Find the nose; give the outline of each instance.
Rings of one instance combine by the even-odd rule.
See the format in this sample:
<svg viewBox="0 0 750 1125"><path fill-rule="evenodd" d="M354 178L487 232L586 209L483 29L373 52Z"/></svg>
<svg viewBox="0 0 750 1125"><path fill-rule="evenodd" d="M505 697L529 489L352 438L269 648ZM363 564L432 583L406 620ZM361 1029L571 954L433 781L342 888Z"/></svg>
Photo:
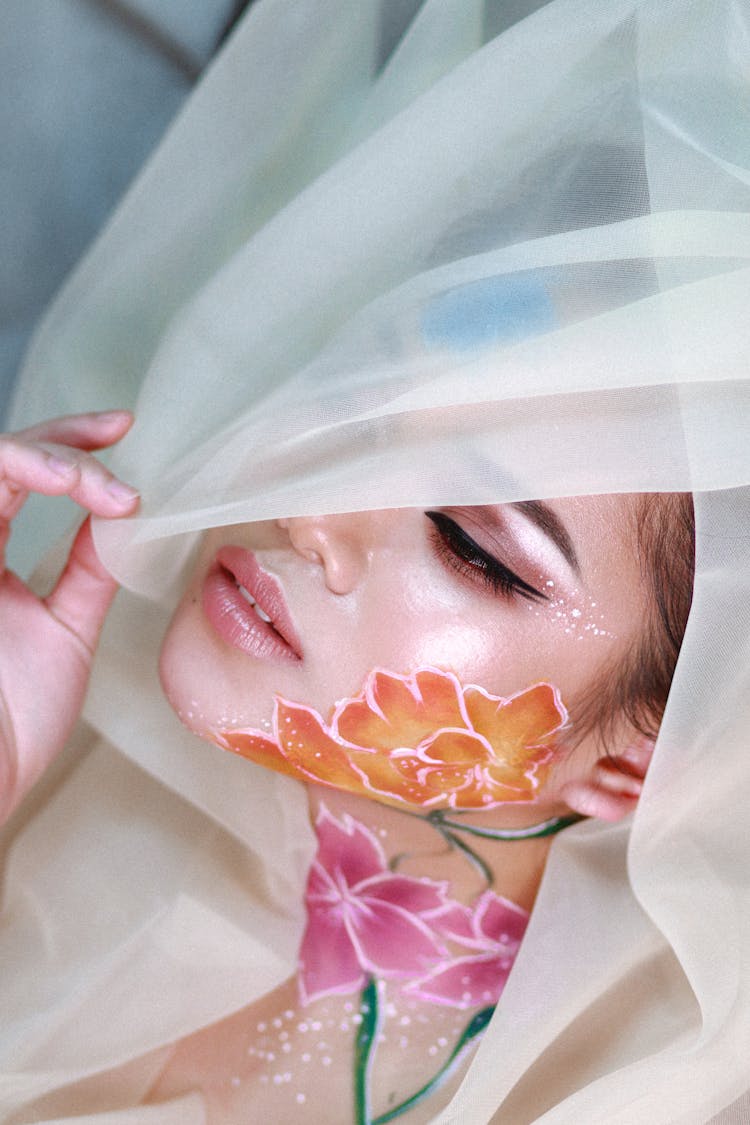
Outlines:
<svg viewBox="0 0 750 1125"><path fill-rule="evenodd" d="M343 595L353 592L357 587L366 573L371 555L371 545L367 536L368 521L366 513L349 513L336 515L284 518L277 521L278 526L286 530L294 550L307 561L318 564L322 568L326 585L332 593Z"/></svg>

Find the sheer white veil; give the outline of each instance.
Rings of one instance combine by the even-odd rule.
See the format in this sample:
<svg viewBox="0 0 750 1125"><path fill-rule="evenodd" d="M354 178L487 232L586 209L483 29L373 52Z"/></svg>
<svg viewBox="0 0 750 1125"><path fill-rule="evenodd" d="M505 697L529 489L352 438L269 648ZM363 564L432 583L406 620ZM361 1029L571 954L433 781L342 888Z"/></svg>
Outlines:
<svg viewBox="0 0 750 1125"><path fill-rule="evenodd" d="M197 535L208 526L303 513L635 491L693 491L697 517L697 572L693 609L646 790L632 825L583 824L557 838L527 938L490 1029L443 1123L706 1122L750 1087L750 868L748 730L750 603L750 284L750 2L743 0L554 0L546 5L469 0L258 0L61 296L34 342L15 400L16 424L70 411L130 405L138 420L112 462L144 495L137 518L95 528L99 554L125 587L106 630L86 714L105 741L66 772L22 830L8 861L6 963L19 965L0 990L6 1028L0 1095L12 1122L71 1114L64 1086L152 1053L173 1038L240 1007L290 971L302 920L292 903L305 874L311 840L294 786L203 745L182 731L160 696L154 665L158 640ZM51 512L18 535L54 540L60 519ZM108 920L94 935L82 920L93 902L104 902ZM158 993L159 1005L126 1002Z"/></svg>

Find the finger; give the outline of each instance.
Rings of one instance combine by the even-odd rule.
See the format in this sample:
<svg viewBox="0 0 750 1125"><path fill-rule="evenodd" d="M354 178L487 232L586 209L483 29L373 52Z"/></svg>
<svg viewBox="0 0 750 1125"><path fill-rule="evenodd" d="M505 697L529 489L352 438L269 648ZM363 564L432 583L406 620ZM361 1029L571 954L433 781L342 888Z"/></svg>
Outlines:
<svg viewBox="0 0 750 1125"><path fill-rule="evenodd" d="M96 553L91 533L90 518L86 518L81 526L74 541L65 567L53 591L45 600L47 607L62 625L77 637L92 655L96 647L103 622L117 590L118 585L101 563Z"/></svg>
<svg viewBox="0 0 750 1125"><path fill-rule="evenodd" d="M51 452L38 446L30 445L14 436L1 436L0 441L0 519L10 520L17 514L31 490L51 495L68 493L77 481L78 471L74 462L70 459L62 461Z"/></svg>
<svg viewBox="0 0 750 1125"><path fill-rule="evenodd" d="M12 435L29 442L48 442L72 446L87 451L105 448L119 440L126 434L133 424L133 414L126 410L116 410L65 416L45 421Z"/></svg>
<svg viewBox="0 0 750 1125"><path fill-rule="evenodd" d="M9 533L9 521L19 512L29 493L21 486L0 476L0 534L3 546Z"/></svg>
<svg viewBox="0 0 750 1125"><path fill-rule="evenodd" d="M138 502L138 491L116 477L95 457L72 447L49 444L43 447L50 457L54 465L61 466L71 464L74 470L71 479L71 485L67 492L71 499L90 512L105 517L116 517L133 513Z"/></svg>
<svg viewBox="0 0 750 1125"><path fill-rule="evenodd" d="M137 505L137 492L118 480L99 462L88 454L66 446L31 444L15 436L0 438L0 519L7 521L15 517L30 491L48 495L69 495L84 507L104 516L128 515Z"/></svg>

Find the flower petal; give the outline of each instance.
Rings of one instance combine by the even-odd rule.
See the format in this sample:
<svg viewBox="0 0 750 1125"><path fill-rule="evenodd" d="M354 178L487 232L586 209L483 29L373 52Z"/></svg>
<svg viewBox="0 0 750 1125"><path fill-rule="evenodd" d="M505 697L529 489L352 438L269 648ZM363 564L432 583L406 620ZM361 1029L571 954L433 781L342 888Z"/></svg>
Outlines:
<svg viewBox="0 0 750 1125"><path fill-rule="evenodd" d="M544 743L567 721L567 713L555 688L546 683L539 683L505 700L491 696L480 688L472 687L465 689L464 696L467 712L475 729L485 737L492 747L498 759L521 769L530 756L529 752Z"/></svg>
<svg viewBox="0 0 750 1125"><path fill-rule="evenodd" d="M352 764L349 755L329 734L320 715L311 708L299 706L278 698L276 716L279 743L285 758L304 778L360 794L364 789L362 778Z"/></svg>
<svg viewBox="0 0 750 1125"><path fill-rule="evenodd" d="M464 790L457 791L451 806L458 810L465 810L482 808L487 809L493 808L500 804L516 801L528 801L533 797L540 782L532 772L529 776L523 775L513 785L501 783L494 777L492 771L486 770L482 782Z"/></svg>
<svg viewBox="0 0 750 1125"><path fill-rule="evenodd" d="M393 762L407 785L405 791L413 803L428 804L432 807L453 807L458 792L467 789L476 792L478 784L480 791L491 786L485 782L484 773L480 771L474 761L460 762L456 764L425 761L421 752L419 756L412 754L394 754ZM462 736L474 749L476 741L471 735ZM476 795L471 806L482 805L481 797ZM450 753L450 748L446 745L446 753ZM439 735L436 742L441 740Z"/></svg>
<svg viewBox="0 0 750 1125"><path fill-rule="evenodd" d="M305 893L305 901L308 906L311 902L318 905L325 904L338 904L342 898L340 889L325 868L315 858L308 873L307 883Z"/></svg>
<svg viewBox="0 0 750 1125"><path fill-rule="evenodd" d="M445 951L427 924L418 917L388 902L362 901L346 911L347 929L358 954L360 964L376 975L402 977L422 973L444 955Z"/></svg>
<svg viewBox="0 0 750 1125"><path fill-rule="evenodd" d="M337 874L342 877L347 887L351 888L373 876L386 872L386 860L380 844L375 837L364 825L345 814L343 820L338 820L321 804L315 826L318 842L316 860L337 882Z"/></svg>
<svg viewBox="0 0 750 1125"><path fill-rule="evenodd" d="M456 959L446 966L438 969L416 981L410 983L403 988L404 993L422 1000L463 1009L498 1003L514 960L509 956L485 955Z"/></svg>
<svg viewBox="0 0 750 1125"><path fill-rule="evenodd" d="M423 761L431 763L472 767L492 760L492 751L483 738L470 732L453 729L442 729L421 744L418 754Z"/></svg>
<svg viewBox="0 0 750 1125"><path fill-rule="evenodd" d="M415 747L426 737L443 727L465 727L459 684L452 675L433 669L423 669L408 677L379 670L371 674L361 695L347 702L335 715L334 725L339 735L350 743L369 749L390 750L402 747Z"/></svg>
<svg viewBox="0 0 750 1125"><path fill-rule="evenodd" d="M506 799L530 799L546 779L552 764L554 750L550 747L542 747L532 750L522 768L503 763L486 767L485 772L488 788L498 799L502 799L500 795L507 789L517 794Z"/></svg>
<svg viewBox="0 0 750 1125"><path fill-rule="evenodd" d="M306 1004L322 996L334 994L348 994L362 987L365 976L344 923L340 908L308 906L308 922L299 953L299 982L302 1002Z"/></svg>
<svg viewBox="0 0 750 1125"><path fill-rule="evenodd" d="M287 760L276 743L259 732L252 731L230 731L222 734L222 743L233 752L258 764L300 780L306 780L305 775L292 763Z"/></svg>
<svg viewBox="0 0 750 1125"><path fill-rule="evenodd" d="M485 891L474 905L474 916L476 931L490 942L513 948L520 944L528 924L529 914L513 902L490 891Z"/></svg>
<svg viewBox="0 0 750 1125"><path fill-rule="evenodd" d="M429 923L433 929L444 937L451 940L478 950L486 950L487 946L486 940L477 934L474 922L474 912L468 907L457 902L449 902L445 907L429 916Z"/></svg>
<svg viewBox="0 0 750 1125"><path fill-rule="evenodd" d="M403 807L404 803L419 804L424 795L419 787L409 790L402 775L390 757L386 753L352 749L349 753L352 765L362 777L363 792L383 798L388 798L390 803Z"/></svg>
<svg viewBox="0 0 750 1125"><path fill-rule="evenodd" d="M438 910L444 905L448 884L435 882L429 879L389 873L370 878L357 885L355 891L358 896L369 901L387 902L417 915Z"/></svg>

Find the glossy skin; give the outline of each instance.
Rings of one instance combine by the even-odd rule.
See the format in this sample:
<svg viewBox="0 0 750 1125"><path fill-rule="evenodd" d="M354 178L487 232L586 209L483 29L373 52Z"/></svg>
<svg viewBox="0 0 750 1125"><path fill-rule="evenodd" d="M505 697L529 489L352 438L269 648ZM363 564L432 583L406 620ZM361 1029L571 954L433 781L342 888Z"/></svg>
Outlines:
<svg viewBox="0 0 750 1125"><path fill-rule="evenodd" d="M494 695L508 696L543 680L556 685L575 725L576 700L608 668L622 659L642 626L648 598L637 555L634 519L636 498L628 495L561 499L548 502L542 514L521 504L483 508L406 509L283 520L213 529L206 535L195 571L167 635L161 659L161 679L170 702L187 726L208 739L224 729L267 725L276 693L328 715L335 701L356 692L374 666L404 672L426 664L452 670L463 683L476 683ZM299 644L300 660L252 656L219 636L203 609L203 591L219 552L228 546L250 550L264 571L278 580ZM559 811L565 785L588 785L594 765L593 742L562 762L536 805L535 814Z"/></svg>

